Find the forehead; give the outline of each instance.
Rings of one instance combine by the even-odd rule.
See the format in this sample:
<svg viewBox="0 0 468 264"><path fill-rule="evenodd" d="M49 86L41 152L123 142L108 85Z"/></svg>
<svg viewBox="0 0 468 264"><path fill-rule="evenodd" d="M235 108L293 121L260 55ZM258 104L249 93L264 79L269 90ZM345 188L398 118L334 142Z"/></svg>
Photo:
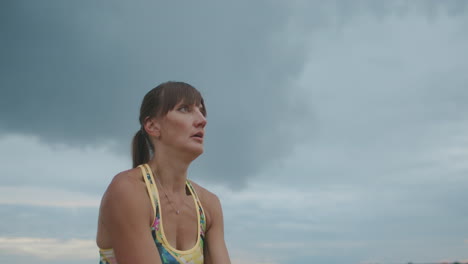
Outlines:
<svg viewBox="0 0 468 264"><path fill-rule="evenodd" d="M167 88L161 90L161 93L159 97L159 102L161 107L158 115L166 115L168 112L173 110L183 104L189 105L193 105L204 106L199 109L203 109L204 116L206 114L204 105L204 101L200 93L194 88L190 86L177 86L173 87Z"/></svg>

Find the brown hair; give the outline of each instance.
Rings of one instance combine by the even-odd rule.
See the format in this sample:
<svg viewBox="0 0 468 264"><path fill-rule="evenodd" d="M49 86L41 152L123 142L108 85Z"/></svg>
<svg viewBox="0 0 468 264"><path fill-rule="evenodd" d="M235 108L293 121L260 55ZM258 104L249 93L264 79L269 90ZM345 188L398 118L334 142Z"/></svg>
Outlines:
<svg viewBox="0 0 468 264"><path fill-rule="evenodd" d="M149 91L144 97L141 106L139 120L141 128L136 133L132 141L132 152L133 168L134 168L141 164L148 162L154 152L154 147L150 139L144 129L144 122L147 117L159 117L164 116L175 107L178 103L182 102L189 105L196 104L201 104L202 106L201 110L203 115L206 116L206 110L203 99L199 91L187 83L170 81L161 84Z"/></svg>

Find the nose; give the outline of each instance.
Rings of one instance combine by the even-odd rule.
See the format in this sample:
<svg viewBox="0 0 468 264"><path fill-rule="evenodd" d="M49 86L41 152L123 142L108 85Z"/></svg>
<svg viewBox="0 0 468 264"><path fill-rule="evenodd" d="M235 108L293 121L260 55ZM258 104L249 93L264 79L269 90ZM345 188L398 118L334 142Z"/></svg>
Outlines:
<svg viewBox="0 0 468 264"><path fill-rule="evenodd" d="M205 127L207 123L207 119L206 118L200 110L200 109L197 108L195 120L195 126L198 127L204 128Z"/></svg>

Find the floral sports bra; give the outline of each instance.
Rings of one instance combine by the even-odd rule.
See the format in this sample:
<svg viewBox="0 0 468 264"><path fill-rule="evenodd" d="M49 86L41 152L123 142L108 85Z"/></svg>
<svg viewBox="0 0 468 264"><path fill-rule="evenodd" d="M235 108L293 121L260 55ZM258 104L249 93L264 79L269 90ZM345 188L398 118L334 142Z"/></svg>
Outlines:
<svg viewBox="0 0 468 264"><path fill-rule="evenodd" d="M186 185L190 191L197 209L197 218L199 223L198 228L199 235L196 243L193 248L186 250L178 250L170 245L164 234L163 221L162 215L160 207L158 191L153 174L148 164L138 165L141 170L144 178L155 216L153 224L149 227L148 232L151 232L153 238L158 250L163 264L203 264L204 235L206 227L206 218L200 201L190 181L186 180ZM100 259L99 264L117 264L117 262L113 249L99 249Z"/></svg>

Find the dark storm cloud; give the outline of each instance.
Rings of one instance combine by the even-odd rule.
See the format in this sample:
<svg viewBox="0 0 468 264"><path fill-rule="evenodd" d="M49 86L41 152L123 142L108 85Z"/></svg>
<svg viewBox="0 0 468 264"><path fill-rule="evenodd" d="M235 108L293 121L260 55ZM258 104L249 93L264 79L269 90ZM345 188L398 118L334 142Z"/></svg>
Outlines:
<svg viewBox="0 0 468 264"><path fill-rule="evenodd" d="M207 102L209 123L206 153L196 165L207 177L230 183L238 187L245 183L245 179L266 165L287 154L294 145L313 135L315 118L311 112L312 102L295 90L295 80L303 69L310 39L316 29L326 27L344 27L351 18L365 14L372 14L381 19L389 15L404 15L407 9L422 9L424 14L441 13L458 14L464 7L463 2L452 2L442 5L435 2L409 4L388 4L384 1L332 2L247 2L154 2L94 1L2 2L0 28L2 36L0 44L2 77L0 81L2 92L0 99L0 131L39 135L42 140L52 143L67 143L75 146L92 145L108 140L118 141L120 153L127 155L131 138L139 126L137 122L138 107L144 94L158 83L169 80L187 81L201 90Z"/></svg>
<svg viewBox="0 0 468 264"><path fill-rule="evenodd" d="M248 174L252 173L266 161L279 156L291 142L284 137L285 133L280 127L295 119L295 108L300 109L299 103L292 104L288 91L291 81L300 70L304 59L298 49L282 46L277 36L282 34L289 17L284 6L263 2L248 3L228 2L221 4L217 2L206 3L192 2L175 3L155 2L138 3L94 1L60 1L38 2L37 1L2 2L1 14L2 50L2 95L0 99L0 129L4 131L38 135L47 142L77 145L91 145L108 139L117 141L127 154L131 137L138 128L137 117L139 105L144 94L158 83L169 80L184 80L194 85L205 94L209 116L209 125L206 156L202 164L216 178L228 178L238 186Z"/></svg>

